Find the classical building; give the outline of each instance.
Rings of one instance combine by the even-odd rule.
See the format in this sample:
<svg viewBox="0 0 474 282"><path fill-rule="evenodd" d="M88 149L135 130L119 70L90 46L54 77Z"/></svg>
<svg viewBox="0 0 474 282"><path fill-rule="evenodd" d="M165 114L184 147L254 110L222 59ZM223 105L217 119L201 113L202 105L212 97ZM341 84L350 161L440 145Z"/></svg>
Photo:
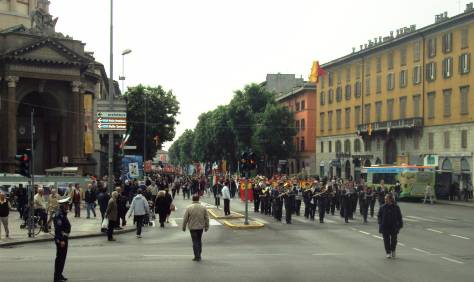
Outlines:
<svg viewBox="0 0 474 282"><path fill-rule="evenodd" d="M438 167L439 185L455 182L465 183L472 178L474 142L468 142L474 133L474 111L470 86L473 81L473 74L470 70L471 64L471 50L474 46L474 12L472 4L468 4L464 12L451 18L445 13L436 16L435 23L418 30L414 25L391 32L389 36L375 38L348 55L322 65L328 73L319 80L318 87L316 158L320 174L359 178L361 166L368 166L372 164L431 164Z"/></svg>
<svg viewBox="0 0 474 282"><path fill-rule="evenodd" d="M107 97L108 81L103 65L95 61L91 53L84 50L85 44L55 31L56 20L49 13L49 0L29 0L8 1L2 0L0 4L0 21L1 25L0 40L0 172L14 172L16 167L15 155L31 146L30 127L30 116L33 111L34 121L35 174L44 174L45 169L61 166L77 166L82 173L101 174L100 163L104 158L104 145L95 129L95 104Z"/></svg>

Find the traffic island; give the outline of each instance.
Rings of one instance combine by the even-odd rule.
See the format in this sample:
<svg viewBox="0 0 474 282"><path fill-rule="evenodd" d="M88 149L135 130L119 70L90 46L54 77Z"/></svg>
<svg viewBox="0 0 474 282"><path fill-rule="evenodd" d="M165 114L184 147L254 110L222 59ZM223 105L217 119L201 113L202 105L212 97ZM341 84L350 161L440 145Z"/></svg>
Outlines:
<svg viewBox="0 0 474 282"><path fill-rule="evenodd" d="M264 227L264 224L258 221L254 220L249 220L247 225L246 223L245 225L245 219L243 218L235 218L237 219L233 219L223 220L222 223L226 226L233 229L258 229Z"/></svg>
<svg viewBox="0 0 474 282"><path fill-rule="evenodd" d="M231 211L231 214L229 215L225 215L223 209L212 208L208 208L208 211L212 218L217 219L237 219L244 218L245 216L239 213Z"/></svg>

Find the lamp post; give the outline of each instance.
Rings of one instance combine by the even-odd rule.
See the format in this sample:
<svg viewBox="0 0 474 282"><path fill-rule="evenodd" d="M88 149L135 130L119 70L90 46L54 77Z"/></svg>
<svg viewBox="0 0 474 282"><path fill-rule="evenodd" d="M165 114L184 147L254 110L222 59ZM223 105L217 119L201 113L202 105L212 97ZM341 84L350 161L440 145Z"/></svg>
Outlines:
<svg viewBox="0 0 474 282"><path fill-rule="evenodd" d="M124 73L125 65L125 55L127 55L131 53L133 51L130 49L125 49L122 53L122 76L119 76L119 80L123 81L122 82L122 92L125 92L125 84L124 86L125 78L125 71Z"/></svg>
<svg viewBox="0 0 474 282"><path fill-rule="evenodd" d="M109 52L110 58L110 64L109 83L108 96L109 108L112 112L113 109L114 100L113 72L113 0L110 0L110 48ZM108 136L108 174L107 183L108 189L110 193L114 190L113 185L112 179L113 171L113 133L109 131Z"/></svg>

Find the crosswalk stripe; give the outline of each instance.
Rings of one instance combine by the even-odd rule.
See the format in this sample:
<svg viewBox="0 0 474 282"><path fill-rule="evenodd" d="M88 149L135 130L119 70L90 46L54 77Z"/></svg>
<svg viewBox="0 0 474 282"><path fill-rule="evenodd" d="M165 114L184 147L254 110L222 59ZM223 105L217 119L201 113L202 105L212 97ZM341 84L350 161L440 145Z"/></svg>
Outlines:
<svg viewBox="0 0 474 282"><path fill-rule="evenodd" d="M210 225L213 226L218 226L223 225L221 223L214 219L210 219Z"/></svg>
<svg viewBox="0 0 474 282"><path fill-rule="evenodd" d="M178 225L175 219L169 219L170 225L173 227L178 227Z"/></svg>

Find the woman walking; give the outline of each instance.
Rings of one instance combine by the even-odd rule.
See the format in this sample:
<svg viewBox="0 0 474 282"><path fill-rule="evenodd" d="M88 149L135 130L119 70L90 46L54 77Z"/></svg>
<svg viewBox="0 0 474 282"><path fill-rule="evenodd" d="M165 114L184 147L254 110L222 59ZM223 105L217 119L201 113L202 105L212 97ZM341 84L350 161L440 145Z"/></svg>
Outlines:
<svg viewBox="0 0 474 282"><path fill-rule="evenodd" d="M159 220L161 229L162 228L164 228L164 223L170 211L170 208L172 200L171 195L163 190L161 190L160 192L159 190L155 203L155 212L159 214Z"/></svg>
<svg viewBox="0 0 474 282"><path fill-rule="evenodd" d="M9 238L8 217L9 215L9 209L10 207L8 202L5 197L5 196L1 191L0 193L0 240L1 238L1 226L2 224L6 234L6 238Z"/></svg>
<svg viewBox="0 0 474 282"><path fill-rule="evenodd" d="M108 203L107 209L105 215L108 220L107 232L108 240L109 241L116 241L113 237L113 231L116 225L118 219L117 204L118 192L113 190L112 195L112 196Z"/></svg>

